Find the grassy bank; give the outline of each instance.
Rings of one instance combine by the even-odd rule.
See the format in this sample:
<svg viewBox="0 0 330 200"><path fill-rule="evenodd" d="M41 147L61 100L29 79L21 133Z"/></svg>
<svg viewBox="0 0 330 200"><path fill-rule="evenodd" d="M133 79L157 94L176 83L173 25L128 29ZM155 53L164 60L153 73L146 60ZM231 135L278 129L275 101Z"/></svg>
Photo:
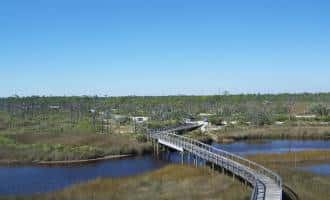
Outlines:
<svg viewBox="0 0 330 200"><path fill-rule="evenodd" d="M239 182L233 180L229 177L216 173L213 176L210 171L206 169L194 168L190 166L171 165L157 171L138 176L119 179L100 179L84 184L74 186L63 191L40 196L17 198L15 199L35 199L40 200L47 199L70 200L92 200L104 200L109 199L113 200L120 199L139 199L143 200L154 199L218 199L229 200L249 199L252 190L243 187Z"/></svg>
<svg viewBox="0 0 330 200"><path fill-rule="evenodd" d="M246 127L226 128L222 130L216 131L209 133L210 137L218 141L231 141L249 139L330 139L330 126L298 126L286 125L280 126L270 125L272 126L256 127Z"/></svg>
<svg viewBox="0 0 330 200"><path fill-rule="evenodd" d="M13 162L18 163L30 163L42 161L55 161L76 160L93 159L111 155L134 154L142 154L151 150L151 145L140 140L138 135L122 134L103 135L99 134L35 134L25 133L23 134L18 134L0 135L0 163L4 164Z"/></svg>
<svg viewBox="0 0 330 200"><path fill-rule="evenodd" d="M190 137L197 140L208 143L212 142L223 143L232 143L236 141L243 140L251 140L274 139L283 139L312 140L330 140L330 126L294 126L290 125L276 126L270 125L272 126L254 127L247 126L235 127L226 127L220 130L203 133L199 130L192 131L185 134L185 136Z"/></svg>
<svg viewBox="0 0 330 200"><path fill-rule="evenodd" d="M330 161L330 151L328 150L313 150L311 151L291 152L279 154L260 154L248 156L248 159L256 161L260 163L279 163L298 162L314 162L318 161L322 162L326 161Z"/></svg>

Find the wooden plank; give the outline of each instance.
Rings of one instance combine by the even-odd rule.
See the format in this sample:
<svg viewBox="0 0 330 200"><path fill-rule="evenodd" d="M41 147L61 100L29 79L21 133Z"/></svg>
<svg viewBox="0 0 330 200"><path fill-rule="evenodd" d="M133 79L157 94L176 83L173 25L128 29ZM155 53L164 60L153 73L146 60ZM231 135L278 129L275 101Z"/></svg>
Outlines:
<svg viewBox="0 0 330 200"><path fill-rule="evenodd" d="M179 147L175 145L161 139L160 139L157 141L161 144L176 150L182 152L183 152L183 148L181 147Z"/></svg>

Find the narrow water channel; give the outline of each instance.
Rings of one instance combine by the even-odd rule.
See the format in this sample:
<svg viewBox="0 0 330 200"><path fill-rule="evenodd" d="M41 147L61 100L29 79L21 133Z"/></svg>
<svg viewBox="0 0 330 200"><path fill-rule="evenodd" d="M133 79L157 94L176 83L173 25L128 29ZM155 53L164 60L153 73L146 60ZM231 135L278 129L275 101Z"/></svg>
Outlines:
<svg viewBox="0 0 330 200"><path fill-rule="evenodd" d="M0 187L0 196L8 196L29 195L60 190L71 185L88 181L93 180L99 177L108 177L117 178L141 174L161 168L168 163L165 161L157 160L150 156L144 156L142 157L128 158L116 160L101 161L93 164L85 164L81 166L76 165L72 166L55 166L51 167L37 166L22 166L8 167L0 166L0 178L1 182Z"/></svg>
<svg viewBox="0 0 330 200"><path fill-rule="evenodd" d="M76 165L70 166L54 166L50 167L36 166L0 166L0 196L19 196L50 192L60 190L78 183L82 183L100 178L105 178L109 177L116 178L137 175L159 169L170 163L181 163L181 157L177 152L171 152L173 153L163 154L161 159L157 159L151 155L146 156L113 160L103 161L91 164L85 164L81 166ZM298 151L316 149L330 149L330 141L312 140L259 140L255 141L242 141L230 144L212 144L215 146L230 152L242 155L256 154L261 153L282 153L290 151ZM310 170L322 173L329 174L330 170L330 165L318 166L306 170Z"/></svg>

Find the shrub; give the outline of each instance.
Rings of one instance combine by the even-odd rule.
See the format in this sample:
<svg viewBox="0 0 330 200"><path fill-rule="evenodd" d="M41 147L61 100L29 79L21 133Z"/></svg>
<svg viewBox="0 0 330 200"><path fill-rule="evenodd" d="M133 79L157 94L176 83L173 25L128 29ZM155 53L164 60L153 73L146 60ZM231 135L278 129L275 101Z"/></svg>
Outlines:
<svg viewBox="0 0 330 200"><path fill-rule="evenodd" d="M259 110L254 110L256 111L249 112L247 118L250 122L251 121L253 125L260 126L269 125L271 124L273 120L271 114L271 113L265 111Z"/></svg>
<svg viewBox="0 0 330 200"><path fill-rule="evenodd" d="M319 103L317 104L313 104L311 105L309 110L313 113L321 116L328 116L330 113L330 107L327 105L323 103Z"/></svg>
<svg viewBox="0 0 330 200"><path fill-rule="evenodd" d="M278 114L280 115L275 115L273 118L274 121L288 121L289 120L289 116L284 114Z"/></svg>
<svg viewBox="0 0 330 200"><path fill-rule="evenodd" d="M147 142L147 137L143 134L138 134L136 137L137 141L140 142L144 142L142 143Z"/></svg>

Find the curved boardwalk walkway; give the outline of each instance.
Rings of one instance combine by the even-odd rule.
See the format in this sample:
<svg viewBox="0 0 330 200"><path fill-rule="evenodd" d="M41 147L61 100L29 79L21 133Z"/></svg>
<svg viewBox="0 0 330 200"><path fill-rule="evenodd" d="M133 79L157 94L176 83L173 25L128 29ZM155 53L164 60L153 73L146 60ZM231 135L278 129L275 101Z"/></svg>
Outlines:
<svg viewBox="0 0 330 200"><path fill-rule="evenodd" d="M251 200L282 200L282 180L277 174L256 163L234 154L227 152L206 144L200 142L196 140L174 134L175 131L197 128L199 126L191 124L189 125L183 125L180 127L165 129L155 130L148 133L148 137L158 145L159 144L176 150L182 153L182 154L187 153L189 157L193 157L195 165L197 163L197 159L201 159L212 164L212 167L217 166L224 170L231 172L235 176L239 177L247 183L250 183L253 187L253 192L251 196Z"/></svg>

